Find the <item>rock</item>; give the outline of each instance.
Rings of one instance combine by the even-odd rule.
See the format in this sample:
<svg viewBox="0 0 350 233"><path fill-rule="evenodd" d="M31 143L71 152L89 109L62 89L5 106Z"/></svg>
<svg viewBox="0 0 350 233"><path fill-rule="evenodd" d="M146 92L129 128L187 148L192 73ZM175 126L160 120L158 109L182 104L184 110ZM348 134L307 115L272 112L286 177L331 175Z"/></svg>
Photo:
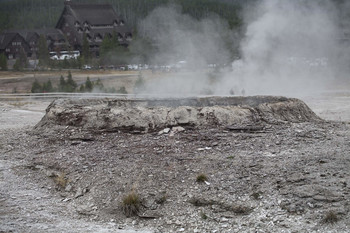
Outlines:
<svg viewBox="0 0 350 233"><path fill-rule="evenodd" d="M186 129L180 126L176 126L178 127L174 127L170 130L175 133L186 131L184 130Z"/></svg>
<svg viewBox="0 0 350 233"><path fill-rule="evenodd" d="M93 204L83 204L79 206L76 209L76 210L79 214L86 215L93 215L93 211L97 209Z"/></svg>
<svg viewBox="0 0 350 233"><path fill-rule="evenodd" d="M68 184L65 188L66 193L67 192L70 192L72 189L73 188L71 184Z"/></svg>
<svg viewBox="0 0 350 233"><path fill-rule="evenodd" d="M83 196L84 193L82 188L79 187L76 192L75 196L73 197L77 198Z"/></svg>
<svg viewBox="0 0 350 233"><path fill-rule="evenodd" d="M171 129L170 128L166 128L158 132L158 135L167 134L169 133Z"/></svg>

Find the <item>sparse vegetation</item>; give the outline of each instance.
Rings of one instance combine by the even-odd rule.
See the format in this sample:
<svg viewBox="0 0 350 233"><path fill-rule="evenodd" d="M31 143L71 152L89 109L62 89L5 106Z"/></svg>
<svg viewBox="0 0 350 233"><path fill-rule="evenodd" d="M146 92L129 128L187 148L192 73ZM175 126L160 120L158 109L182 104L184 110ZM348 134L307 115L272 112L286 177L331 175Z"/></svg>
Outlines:
<svg viewBox="0 0 350 233"><path fill-rule="evenodd" d="M190 199L189 202L190 203L195 206L199 207L203 206L207 206L215 204L217 204L217 202L212 200L205 200L207 199L193 197L193 198Z"/></svg>
<svg viewBox="0 0 350 233"><path fill-rule="evenodd" d="M133 216L138 214L140 209L141 203L141 201L139 195L134 191L132 191L124 197L122 201L122 209L124 213L127 217Z"/></svg>
<svg viewBox="0 0 350 233"><path fill-rule="evenodd" d="M234 159L234 156L230 155L232 156L228 156L225 158L230 159Z"/></svg>
<svg viewBox="0 0 350 233"><path fill-rule="evenodd" d="M208 179L207 175L202 173L203 174L199 174L196 179L197 182L200 183L207 181Z"/></svg>
<svg viewBox="0 0 350 233"><path fill-rule="evenodd" d="M262 193L260 192L255 192L250 196L252 197L256 200L258 200L262 198Z"/></svg>
<svg viewBox="0 0 350 233"><path fill-rule="evenodd" d="M65 188L67 185L69 181L67 177L66 178L66 174L61 172L61 173L57 175L54 177L54 181L56 184L59 190L60 189L65 189Z"/></svg>
<svg viewBox="0 0 350 233"><path fill-rule="evenodd" d="M30 104L30 102L27 102L17 101L15 102L9 102L8 104L13 106L17 108L23 107L24 106L28 104Z"/></svg>
<svg viewBox="0 0 350 233"><path fill-rule="evenodd" d="M203 211L202 213L201 211L200 216L202 220L207 220L208 218L208 217Z"/></svg>
<svg viewBox="0 0 350 233"><path fill-rule="evenodd" d="M226 206L226 209L229 211L231 211L235 213L235 214L244 215L248 214L250 213L252 209L250 207L242 205L234 205L232 206Z"/></svg>
<svg viewBox="0 0 350 233"><path fill-rule="evenodd" d="M157 202L155 203L162 205L165 203L168 197L169 196L165 193L155 201Z"/></svg>
<svg viewBox="0 0 350 233"><path fill-rule="evenodd" d="M252 208L251 207L240 204L236 204L226 203L220 201L203 199L203 198L194 197L189 200L189 201L191 204L197 207L201 207L205 206L216 205L220 207L222 209L226 211L230 211L236 214L243 215L249 214L252 210Z"/></svg>
<svg viewBox="0 0 350 233"><path fill-rule="evenodd" d="M339 222L339 219L337 215L334 211L328 211L324 217L322 221L323 223L328 224L335 224L338 220Z"/></svg>

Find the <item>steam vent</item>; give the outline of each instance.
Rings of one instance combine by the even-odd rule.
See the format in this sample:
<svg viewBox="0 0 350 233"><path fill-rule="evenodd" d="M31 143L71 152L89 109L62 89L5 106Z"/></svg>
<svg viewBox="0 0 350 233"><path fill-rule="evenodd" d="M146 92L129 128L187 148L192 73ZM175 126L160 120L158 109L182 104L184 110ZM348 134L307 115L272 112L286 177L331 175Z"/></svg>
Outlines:
<svg viewBox="0 0 350 233"><path fill-rule="evenodd" d="M302 100L282 97L262 96L253 96L251 97L207 97L185 98L159 99L140 99L136 98L132 99L121 98L117 99L58 99L52 102L46 110L46 114L39 123L35 126L34 130L41 132L52 129L62 130L64 128L78 128L82 130L97 132L113 132L117 131L140 132L152 132L169 127L180 126L203 127L207 128L214 127L226 127L257 126L272 123L317 121L321 119L316 116Z"/></svg>

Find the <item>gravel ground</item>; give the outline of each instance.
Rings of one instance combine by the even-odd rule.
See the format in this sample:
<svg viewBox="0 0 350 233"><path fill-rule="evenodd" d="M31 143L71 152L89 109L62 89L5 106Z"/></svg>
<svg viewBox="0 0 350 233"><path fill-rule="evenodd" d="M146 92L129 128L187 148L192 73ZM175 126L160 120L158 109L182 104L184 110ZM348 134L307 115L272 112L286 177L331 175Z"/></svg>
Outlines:
<svg viewBox="0 0 350 233"><path fill-rule="evenodd" d="M304 100L321 117L345 122L328 121L266 125L264 130L257 132L238 132L220 128L193 129L189 128L172 136L154 133L144 134L114 133L93 134L70 129L48 137L30 133L32 126L40 120L48 103L2 102L0 106L0 183L0 219L0 232L135 232L137 228L141 232L349 232L350 166L350 136L349 125L350 107L347 100L334 98L314 99L309 97ZM137 216L126 217L121 206L122 199L130 192L138 193L141 202ZM205 174L206 182L196 182L198 174Z"/></svg>

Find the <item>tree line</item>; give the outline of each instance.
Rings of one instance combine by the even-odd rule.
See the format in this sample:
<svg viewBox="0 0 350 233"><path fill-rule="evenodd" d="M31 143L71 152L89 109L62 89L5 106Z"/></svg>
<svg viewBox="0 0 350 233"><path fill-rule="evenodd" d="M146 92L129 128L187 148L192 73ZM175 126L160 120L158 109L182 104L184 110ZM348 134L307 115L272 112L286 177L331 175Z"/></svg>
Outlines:
<svg viewBox="0 0 350 233"><path fill-rule="evenodd" d="M36 78L32 84L31 91L33 93L41 93L60 92L71 93L76 92L85 93L94 91L99 92L108 93L112 93L127 94L126 87L120 87L117 91L114 87L108 88L104 87L103 83L99 78L95 81L91 81L88 76L83 84L79 85L75 82L72 75L69 70L67 77L63 77L61 74L57 87L53 85L50 79L44 83L40 83Z"/></svg>

